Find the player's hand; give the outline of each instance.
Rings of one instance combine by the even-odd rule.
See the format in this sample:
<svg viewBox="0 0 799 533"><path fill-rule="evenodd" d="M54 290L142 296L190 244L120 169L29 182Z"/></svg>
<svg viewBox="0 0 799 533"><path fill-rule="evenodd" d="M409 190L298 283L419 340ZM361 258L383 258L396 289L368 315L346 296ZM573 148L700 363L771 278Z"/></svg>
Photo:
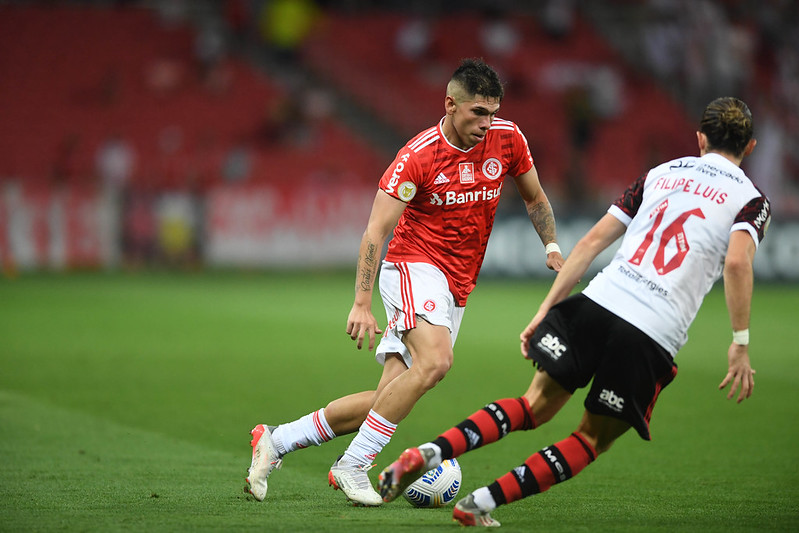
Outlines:
<svg viewBox="0 0 799 533"><path fill-rule="evenodd" d="M724 379L719 386L719 390L724 389L728 384L732 384L726 399L732 399L736 392L740 388L737 399L737 403L741 403L744 399L749 398L752 394L754 386L754 381L753 377L755 370L751 368L748 352L748 346L731 343L728 352L728 371Z"/></svg>
<svg viewBox="0 0 799 533"><path fill-rule="evenodd" d="M368 337L368 350L370 351L374 348L376 335L383 334L376 320L368 307L361 306L355 303L348 317L346 332L352 340L356 341L356 345L359 350L363 348L364 340Z"/></svg>
<svg viewBox="0 0 799 533"><path fill-rule="evenodd" d="M549 269L554 271L559 272L565 260L560 252L553 252L547 255L546 265Z"/></svg>
<svg viewBox="0 0 799 533"><path fill-rule="evenodd" d="M529 341L532 337L541 321L546 314L539 311L533 318L526 328L523 331L520 336L521 346L521 353L525 358L530 359L528 351L528 347Z"/></svg>

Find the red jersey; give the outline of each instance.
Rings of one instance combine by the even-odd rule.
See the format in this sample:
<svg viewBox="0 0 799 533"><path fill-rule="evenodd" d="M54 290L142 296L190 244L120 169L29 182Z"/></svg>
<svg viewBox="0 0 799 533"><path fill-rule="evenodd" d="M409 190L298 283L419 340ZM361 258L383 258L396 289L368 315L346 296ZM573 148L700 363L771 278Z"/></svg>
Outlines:
<svg viewBox="0 0 799 533"><path fill-rule="evenodd" d="M408 204L399 221L385 259L392 262L424 262L434 265L446 275L452 293L458 306L463 306L474 287L485 254L505 175L518 176L530 171L534 163L525 137L513 122L495 118L483 141L468 150L457 148L448 142L442 130L443 120L436 126L422 132L408 142L399 152L380 180L379 187L388 194Z"/></svg>

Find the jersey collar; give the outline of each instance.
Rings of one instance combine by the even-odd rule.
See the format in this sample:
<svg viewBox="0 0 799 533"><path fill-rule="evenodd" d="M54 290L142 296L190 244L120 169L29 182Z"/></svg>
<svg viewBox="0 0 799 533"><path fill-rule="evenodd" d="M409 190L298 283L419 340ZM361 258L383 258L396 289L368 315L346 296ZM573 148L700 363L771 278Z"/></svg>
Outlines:
<svg viewBox="0 0 799 533"><path fill-rule="evenodd" d="M448 139L445 134L443 130L443 125L445 117L441 117L443 118L439 121L438 128L441 137L448 146L457 151L463 153L468 153L472 150L478 145L473 146L468 149L462 149L452 144ZM485 139L482 140L485 142Z"/></svg>

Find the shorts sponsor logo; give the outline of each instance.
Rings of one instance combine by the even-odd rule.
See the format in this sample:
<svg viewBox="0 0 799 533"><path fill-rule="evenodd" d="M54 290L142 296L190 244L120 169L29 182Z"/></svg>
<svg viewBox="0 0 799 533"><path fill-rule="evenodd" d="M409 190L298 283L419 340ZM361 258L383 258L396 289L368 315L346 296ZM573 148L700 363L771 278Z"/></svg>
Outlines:
<svg viewBox="0 0 799 533"><path fill-rule="evenodd" d="M435 302L431 300L428 300L424 302L423 306L426 311L431 312L435 310L436 306Z"/></svg>
<svg viewBox="0 0 799 533"><path fill-rule="evenodd" d="M537 346L556 360L560 358L568 349L566 345L560 341L558 337L551 334L552 333L547 333L537 344Z"/></svg>
<svg viewBox="0 0 799 533"><path fill-rule="evenodd" d="M395 327L400 317L400 311L396 310L393 316L389 321L386 327L387 330L393 330Z"/></svg>
<svg viewBox="0 0 799 533"><path fill-rule="evenodd" d="M603 389L600 394L599 401L611 409L617 412L622 412L624 405L624 398L618 396L615 392L611 390Z"/></svg>
<svg viewBox="0 0 799 533"><path fill-rule="evenodd" d="M409 181L406 181L399 185L397 192L398 196L401 200L405 202L409 202L415 196L417 189L415 184Z"/></svg>
<svg viewBox="0 0 799 533"><path fill-rule="evenodd" d="M483 163L482 170L483 174L489 179L494 180L500 177L502 173L503 168L501 163L498 159L494 158L489 158Z"/></svg>
<svg viewBox="0 0 799 533"><path fill-rule="evenodd" d="M459 163L459 168L460 184L469 184L474 183L475 179L474 172L474 163L468 162L470 163Z"/></svg>

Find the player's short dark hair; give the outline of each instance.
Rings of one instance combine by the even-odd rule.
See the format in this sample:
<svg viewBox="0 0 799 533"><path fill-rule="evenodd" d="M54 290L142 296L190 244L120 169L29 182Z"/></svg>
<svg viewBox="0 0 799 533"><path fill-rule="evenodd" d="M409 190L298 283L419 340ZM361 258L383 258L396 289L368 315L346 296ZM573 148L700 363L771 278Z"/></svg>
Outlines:
<svg viewBox="0 0 799 533"><path fill-rule="evenodd" d="M452 75L451 81L457 82L470 96L479 95L490 98L495 98L500 102L504 96L504 89L497 72L481 59L475 58L468 58L462 60L459 66Z"/></svg>
<svg viewBox="0 0 799 533"><path fill-rule="evenodd" d="M700 124L700 131L708 137L709 149L733 154L738 157L742 155L753 135L753 118L750 110L744 102L734 97L722 97L714 100L705 108Z"/></svg>

